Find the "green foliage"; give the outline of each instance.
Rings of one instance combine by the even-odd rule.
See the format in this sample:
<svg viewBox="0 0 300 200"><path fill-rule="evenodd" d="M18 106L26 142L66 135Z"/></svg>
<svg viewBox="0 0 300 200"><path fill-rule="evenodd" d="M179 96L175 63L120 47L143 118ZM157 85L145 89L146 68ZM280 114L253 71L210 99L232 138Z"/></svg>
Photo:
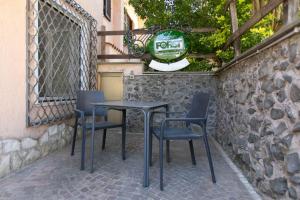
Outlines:
<svg viewBox="0 0 300 200"><path fill-rule="evenodd" d="M164 0L129 0L129 3L134 7L137 14L147 21L145 21L146 26L161 25L167 27L172 22L181 25L188 25L193 28L209 27L213 27L217 29L217 31L213 33L194 34L190 34L189 37L191 41L191 48L190 53L216 53L218 59L226 62L232 59L234 55L233 48L231 47L224 51L223 47L231 34L231 23L229 11L225 11L224 7L227 0L175 0L175 4L176 6L174 15L165 11ZM259 43L266 38L273 34L274 30L274 23L278 23L278 17L271 13L263 19L242 36L241 41L241 50L244 51ZM239 27L252 17L252 0L237 0L237 10ZM208 67L207 62L194 60L189 68L193 69L197 68L201 65L200 69L211 69L213 66Z"/></svg>
<svg viewBox="0 0 300 200"><path fill-rule="evenodd" d="M207 72L212 71L213 68L217 66L215 64L210 62L207 60L198 60L194 58L188 58L188 59L190 63L191 64L187 67L181 70L182 71L205 71Z"/></svg>

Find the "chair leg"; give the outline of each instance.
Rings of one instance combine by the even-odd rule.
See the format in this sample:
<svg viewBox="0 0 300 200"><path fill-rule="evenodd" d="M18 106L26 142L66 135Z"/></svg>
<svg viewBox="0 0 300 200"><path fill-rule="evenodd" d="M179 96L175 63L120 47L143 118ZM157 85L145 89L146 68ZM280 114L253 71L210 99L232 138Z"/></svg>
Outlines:
<svg viewBox="0 0 300 200"><path fill-rule="evenodd" d="M103 129L103 133L102 144L102 152L105 148L106 138L107 129Z"/></svg>
<svg viewBox="0 0 300 200"><path fill-rule="evenodd" d="M193 141L191 140L190 139L189 144L190 150L192 162L193 165L196 165L195 155L194 152Z"/></svg>
<svg viewBox="0 0 300 200"><path fill-rule="evenodd" d="M122 159L125 160L126 158L126 148L125 150L126 144L126 110L124 110L126 109L122 110L122 125L123 123L122 128Z"/></svg>
<svg viewBox="0 0 300 200"><path fill-rule="evenodd" d="M169 164L170 162L170 141L168 140L166 140L166 159Z"/></svg>
<svg viewBox="0 0 300 200"><path fill-rule="evenodd" d="M152 150L153 146L152 148L153 144L153 136L151 131L150 130L150 134L149 149L149 158L150 156L149 160L149 164L151 167L153 163L152 162Z"/></svg>
<svg viewBox="0 0 300 200"><path fill-rule="evenodd" d="M160 190L163 191L163 141L161 138L159 141L159 155L160 159L159 157L160 165Z"/></svg>
<svg viewBox="0 0 300 200"><path fill-rule="evenodd" d="M78 122L78 118L76 116L75 120L74 131L72 142L71 155L72 157L74 154L75 145L76 141L77 131Z"/></svg>
<svg viewBox="0 0 300 200"><path fill-rule="evenodd" d="M212 161L211 152L210 154L210 149L208 141L207 135L205 132L203 138L204 142L206 151L209 163L209 165L211 173L213 183L216 183L216 179L215 177L213 165Z"/></svg>
<svg viewBox="0 0 300 200"><path fill-rule="evenodd" d="M79 169L84 170L85 168L85 150L86 134L86 128L83 124L82 129L82 139L81 154L81 168Z"/></svg>

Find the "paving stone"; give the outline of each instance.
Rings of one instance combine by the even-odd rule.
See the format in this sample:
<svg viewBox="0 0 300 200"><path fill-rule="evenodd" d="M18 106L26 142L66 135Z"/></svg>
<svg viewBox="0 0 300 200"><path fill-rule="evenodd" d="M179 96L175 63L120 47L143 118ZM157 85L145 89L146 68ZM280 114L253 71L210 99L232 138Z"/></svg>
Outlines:
<svg viewBox="0 0 300 200"><path fill-rule="evenodd" d="M91 174L89 171L89 156L87 156L86 165L86 170L80 171L80 141L76 142L75 155L70 157L70 146L37 161L18 172L0 180L0 199L12 199L16 200L31 199L59 200L70 199L74 200L87 199L93 200L108 199L152 199L171 200L176 199L185 200L196 199L194 200L219 199L237 199L250 200L252 198L235 173L229 166L212 143L211 148L217 181L216 185L212 183L205 150L203 143L199 143L195 148L197 166L192 165L189 154L189 145L185 142L175 141L171 141L171 151L172 161L164 167L165 174L164 179L165 187L163 193L159 190L158 140L153 140L153 165L150 169L150 184L149 188L142 187L143 167L143 134L127 133L127 158L124 162L120 156L121 136L120 131L115 132L112 129L107 136L107 143L105 151L101 151L101 134L96 134L95 155L95 171ZM89 141L87 144L87 155L89 155Z"/></svg>

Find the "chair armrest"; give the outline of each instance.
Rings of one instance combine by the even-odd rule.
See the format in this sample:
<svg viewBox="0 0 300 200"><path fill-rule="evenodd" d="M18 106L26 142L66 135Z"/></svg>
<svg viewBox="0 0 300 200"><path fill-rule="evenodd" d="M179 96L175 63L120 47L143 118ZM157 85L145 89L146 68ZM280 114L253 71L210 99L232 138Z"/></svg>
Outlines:
<svg viewBox="0 0 300 200"><path fill-rule="evenodd" d="M206 122L206 118L167 118L163 120L163 122L172 121L179 121L194 122Z"/></svg>
<svg viewBox="0 0 300 200"><path fill-rule="evenodd" d="M151 113L156 114L186 114L186 112L173 112L159 111L154 111Z"/></svg>
<svg viewBox="0 0 300 200"><path fill-rule="evenodd" d="M80 116L80 118L82 118L83 119L85 115L84 112L78 109L74 109L75 113L76 114Z"/></svg>
<svg viewBox="0 0 300 200"><path fill-rule="evenodd" d="M167 122L172 121L181 121L193 123L198 122L200 122L202 126L203 125L205 126L207 119L205 118L168 118L164 119L161 123L160 130L160 139L162 139L163 138L164 130L166 127Z"/></svg>

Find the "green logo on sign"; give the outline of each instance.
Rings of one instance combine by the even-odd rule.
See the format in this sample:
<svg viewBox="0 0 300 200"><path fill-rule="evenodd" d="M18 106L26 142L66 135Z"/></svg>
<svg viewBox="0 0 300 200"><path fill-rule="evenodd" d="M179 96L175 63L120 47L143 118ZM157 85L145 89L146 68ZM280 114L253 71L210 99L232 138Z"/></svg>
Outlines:
<svg viewBox="0 0 300 200"><path fill-rule="evenodd" d="M147 46L148 50L152 56L164 62L169 62L177 60L182 57L186 54L190 45L189 40L188 40L183 32L175 30L163 30L165 31L158 32L150 41Z"/></svg>

